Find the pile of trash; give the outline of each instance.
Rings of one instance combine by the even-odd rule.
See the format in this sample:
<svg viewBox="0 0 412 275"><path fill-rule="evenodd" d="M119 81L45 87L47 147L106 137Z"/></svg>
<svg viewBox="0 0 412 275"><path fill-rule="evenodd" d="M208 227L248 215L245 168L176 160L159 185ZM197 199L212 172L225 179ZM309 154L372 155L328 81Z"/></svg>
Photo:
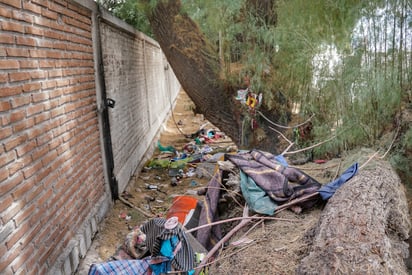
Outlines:
<svg viewBox="0 0 412 275"><path fill-rule="evenodd" d="M214 131L198 131L193 137L193 141L184 145L179 153L174 146L165 146L158 142L158 148L161 154L147 163L145 169L167 169L170 177L170 186L176 186L183 177L201 176L199 166L203 163L211 164L209 171L211 177L206 187L197 190L197 194L175 196L171 206L164 217L156 216L133 228L126 237L123 244L109 262L92 264L88 274L109 274L114 271L118 274L205 274L210 263L217 257L225 242L233 233L234 227L240 219L242 225L257 217L273 217L282 210L288 208L298 214L307 209L311 209L317 203L329 199L340 186L357 174L357 162L351 166L339 177L325 186L296 167L291 167L283 157L259 150L243 151L214 148L210 147L211 140L223 138L225 134ZM148 185L147 189L158 189L156 185Z"/></svg>

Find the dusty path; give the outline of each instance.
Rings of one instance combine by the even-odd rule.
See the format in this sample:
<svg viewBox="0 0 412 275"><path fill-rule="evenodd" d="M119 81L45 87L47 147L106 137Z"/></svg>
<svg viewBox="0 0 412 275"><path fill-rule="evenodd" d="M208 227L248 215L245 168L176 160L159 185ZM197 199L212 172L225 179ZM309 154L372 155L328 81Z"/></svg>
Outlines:
<svg viewBox="0 0 412 275"><path fill-rule="evenodd" d="M172 199L177 195L189 194L196 197L196 190L206 186L211 176L207 171L203 173L202 177L195 175L181 179L179 183L175 186L171 185L172 178L168 175L168 169L141 169L130 181L126 189L130 196L128 199L129 202L149 213L160 216L164 215L170 207ZM134 226L141 224L148 219L139 212L129 207L122 202L117 200L100 226L100 228L87 255L86 259L83 260L79 269L78 274L87 274L90 264L105 261L115 254L116 250L123 242L125 237ZM193 139L184 137L197 131L203 126L207 129L217 129L205 119L203 119L203 115L193 113L194 105L185 92L181 91L177 98L173 113L164 124L159 140L162 146L172 146L179 151L182 151L183 146L188 143L193 141ZM233 145L230 139L220 138L207 145L218 150L224 150ZM146 189L148 184L157 186L161 191L151 190ZM162 157L161 152L156 148L152 158Z"/></svg>

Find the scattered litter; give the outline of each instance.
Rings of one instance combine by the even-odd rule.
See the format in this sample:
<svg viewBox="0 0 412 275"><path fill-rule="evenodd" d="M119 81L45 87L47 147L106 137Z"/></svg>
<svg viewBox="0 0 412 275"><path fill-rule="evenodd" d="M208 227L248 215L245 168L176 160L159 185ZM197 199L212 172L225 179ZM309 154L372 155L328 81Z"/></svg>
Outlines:
<svg viewBox="0 0 412 275"><path fill-rule="evenodd" d="M160 141L157 142L158 149L162 152L168 152L175 153L176 151L176 149L172 146L165 146L161 145Z"/></svg>
<svg viewBox="0 0 412 275"><path fill-rule="evenodd" d="M185 177L191 177L195 175L196 173L194 172L196 172L194 168L192 167L190 168L189 168L185 175L187 176Z"/></svg>
<svg viewBox="0 0 412 275"><path fill-rule="evenodd" d="M123 212L119 214L119 218L122 219L126 220L127 221L131 220L131 216L126 213L127 212Z"/></svg>
<svg viewBox="0 0 412 275"><path fill-rule="evenodd" d="M153 190L158 190L158 186L156 185L146 183L146 185L145 183L146 189Z"/></svg>
<svg viewBox="0 0 412 275"><path fill-rule="evenodd" d="M174 177L171 179L171 186L175 187L176 186L181 182L181 177L178 175Z"/></svg>
<svg viewBox="0 0 412 275"><path fill-rule="evenodd" d="M195 260L196 264L200 264L202 260L203 260L206 255L205 253L195 253Z"/></svg>
<svg viewBox="0 0 412 275"><path fill-rule="evenodd" d="M183 153L184 154L180 154L176 157L171 159L173 161L186 159L188 157L187 154Z"/></svg>
<svg viewBox="0 0 412 275"><path fill-rule="evenodd" d="M171 168L170 170L169 168L168 175L171 177L175 177L175 176L180 174L180 169L175 168Z"/></svg>
<svg viewBox="0 0 412 275"><path fill-rule="evenodd" d="M147 172L151 170L153 168L146 166L144 168L143 166L142 172Z"/></svg>
<svg viewBox="0 0 412 275"><path fill-rule="evenodd" d="M184 193L188 195L193 195L194 196L198 195L198 191L196 190L188 190Z"/></svg>
<svg viewBox="0 0 412 275"><path fill-rule="evenodd" d="M183 146L183 151L187 153L191 154L197 151L198 150L198 146L197 148L196 144L190 143L187 144Z"/></svg>
<svg viewBox="0 0 412 275"><path fill-rule="evenodd" d="M200 151L202 153L209 153L213 151L213 149L209 146L207 145L203 147L202 148Z"/></svg>
<svg viewBox="0 0 412 275"><path fill-rule="evenodd" d="M155 198L151 196L146 195L145 197L144 195L144 197L147 202L154 201L155 201Z"/></svg>

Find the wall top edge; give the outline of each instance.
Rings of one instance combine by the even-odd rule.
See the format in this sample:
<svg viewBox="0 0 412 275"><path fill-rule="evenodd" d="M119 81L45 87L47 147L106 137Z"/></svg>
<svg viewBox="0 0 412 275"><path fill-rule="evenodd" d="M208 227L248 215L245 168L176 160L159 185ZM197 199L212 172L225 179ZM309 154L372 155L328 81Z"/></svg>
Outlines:
<svg viewBox="0 0 412 275"><path fill-rule="evenodd" d="M88 9L94 14L99 16L101 20L117 28L121 29L138 38L146 41L156 46L160 47L157 41L136 29L132 26L120 19L111 14L108 10L98 5L95 1L91 0L70 0L75 3Z"/></svg>

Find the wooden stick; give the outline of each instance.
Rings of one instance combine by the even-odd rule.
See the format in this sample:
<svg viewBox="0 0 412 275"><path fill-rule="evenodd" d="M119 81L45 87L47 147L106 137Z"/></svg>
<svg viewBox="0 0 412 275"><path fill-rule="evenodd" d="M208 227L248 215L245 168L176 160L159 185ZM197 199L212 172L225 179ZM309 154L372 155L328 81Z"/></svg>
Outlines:
<svg viewBox="0 0 412 275"><path fill-rule="evenodd" d="M285 136L279 131L269 126L267 127L269 128L282 136L284 140L285 139L290 145L288 146L290 146L294 143L285 137L287 136Z"/></svg>
<svg viewBox="0 0 412 275"><path fill-rule="evenodd" d="M289 151L289 150L294 144L295 143L291 143L281 154L282 156Z"/></svg>
<svg viewBox="0 0 412 275"><path fill-rule="evenodd" d="M251 220L249 219L242 219L240 223L224 236L207 254L201 262L195 272L195 275L199 275L202 269L202 267L205 267L207 262L208 262L209 258L211 258L223 244L227 241L239 230L248 224ZM249 209L247 205L244 207L243 214L243 218L248 218L248 213Z"/></svg>
<svg viewBox="0 0 412 275"><path fill-rule="evenodd" d="M279 128L288 129L297 128L309 122L315 115L314 113L312 116L302 123L292 126L285 126L278 124L275 123L270 120L265 116L264 116L262 112L258 111L257 111L263 118L273 125Z"/></svg>
<svg viewBox="0 0 412 275"><path fill-rule="evenodd" d="M332 137L326 140L321 142L305 148L298 150L290 152L286 152L282 154L287 155L288 155L297 153L309 150L321 145L327 142L328 142L333 139L337 137L336 136L332 136Z"/></svg>
<svg viewBox="0 0 412 275"><path fill-rule="evenodd" d="M272 220L285 221L294 222L298 220L287 219L283 218L270 217L266 216L262 216L252 215L254 216L242 217L237 217L218 221L206 224L193 228L186 230L185 233L190 233L206 227L208 227L224 223L240 220L246 220L244 219L251 220L257 220L255 219L262 220Z"/></svg>
<svg viewBox="0 0 412 275"><path fill-rule="evenodd" d="M340 160L339 163L338 167L335 172L335 174L333 178L334 181L338 176L342 162L342 160Z"/></svg>
<svg viewBox="0 0 412 275"><path fill-rule="evenodd" d="M302 202L308 199L315 197L320 194L319 192L315 192L315 193L310 194L306 196L296 199L295 199L288 203L283 204L276 209L274 214L276 214L285 209L290 207L291 206L295 205L297 203Z"/></svg>
<svg viewBox="0 0 412 275"><path fill-rule="evenodd" d="M359 167L359 170L364 168L377 154L378 156L379 151L377 151L370 157L369 158L369 159Z"/></svg>
<svg viewBox="0 0 412 275"><path fill-rule="evenodd" d="M400 125L399 125L395 134L389 147L386 152L385 152L383 156L379 157L381 159L385 158L387 154L388 154L392 147L398 135L400 129Z"/></svg>
<svg viewBox="0 0 412 275"><path fill-rule="evenodd" d="M134 205L130 202L124 199L123 197L119 196L119 200L128 206L138 211L145 216L149 218L151 218L155 216L151 214L150 214L145 211Z"/></svg>

